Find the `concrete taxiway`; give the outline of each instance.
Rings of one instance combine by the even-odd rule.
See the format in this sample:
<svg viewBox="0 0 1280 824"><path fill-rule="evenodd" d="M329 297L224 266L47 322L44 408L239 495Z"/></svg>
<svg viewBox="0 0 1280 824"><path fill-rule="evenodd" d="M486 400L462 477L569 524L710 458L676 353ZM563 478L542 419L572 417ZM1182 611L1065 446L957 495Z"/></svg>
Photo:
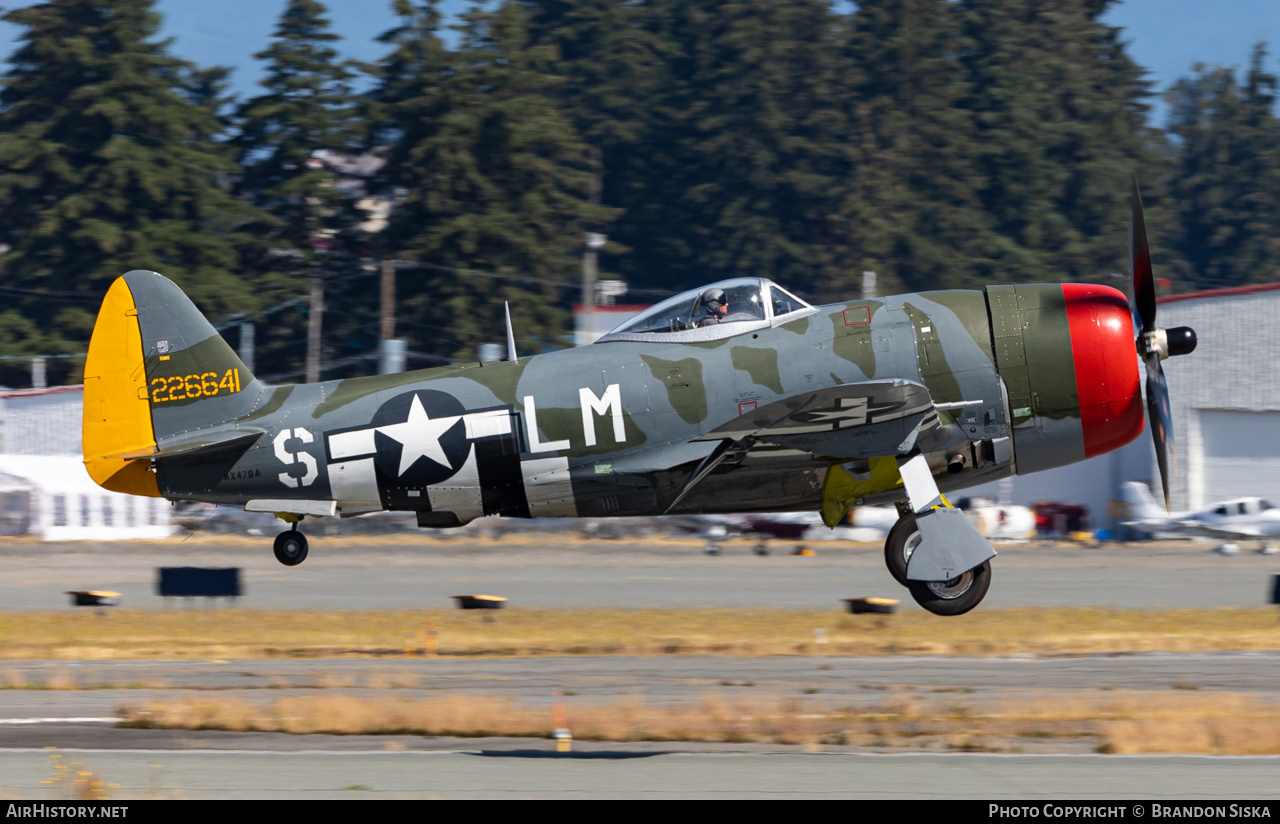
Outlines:
<svg viewBox="0 0 1280 824"><path fill-rule="evenodd" d="M670 747L641 751L582 745L568 757L513 740L450 741L443 750L311 750L284 752L252 749L171 751L77 750L58 751L63 761L104 781L115 798L199 799L574 798L746 798L1113 799L1273 799L1280 795L1274 780L1280 757L1125 756L890 755L806 753L798 750L689 752ZM0 793L23 799L47 798L52 769L49 750L0 750Z"/></svg>
<svg viewBox="0 0 1280 824"><path fill-rule="evenodd" d="M906 592L888 577L881 546L812 542L813 557L786 555L792 544L777 542L773 556L754 556L751 542L726 542L721 556L706 556L697 541L590 541L571 536L522 535L494 541L471 534L460 537L312 538L310 557L300 567L282 567L271 555L270 539L176 539L150 544L36 544L11 541L0 543L6 571L0 582L0 610L34 610L66 608L65 590L112 590L122 593L122 604L131 608L166 608L166 602L155 594L156 568L174 566L240 567L245 590L240 606L273 609L390 609L452 606L452 595L479 592L503 595L519 606L718 607L827 608L845 598L871 596L900 598L904 609L918 609ZM1006 545L993 562L993 583L982 608L1021 606L1100 606L1120 608L1253 607L1267 605L1280 558L1247 551L1229 557L1212 553L1210 544L1169 542L1088 547L1044 544Z"/></svg>

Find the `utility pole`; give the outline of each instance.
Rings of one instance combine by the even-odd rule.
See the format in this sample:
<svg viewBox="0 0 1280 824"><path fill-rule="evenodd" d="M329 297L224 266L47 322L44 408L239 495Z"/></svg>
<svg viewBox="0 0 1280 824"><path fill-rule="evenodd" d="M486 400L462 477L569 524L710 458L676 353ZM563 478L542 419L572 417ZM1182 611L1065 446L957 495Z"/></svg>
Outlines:
<svg viewBox="0 0 1280 824"><path fill-rule="evenodd" d="M379 374L390 374L405 371L405 340L394 338L396 293L396 272L397 260L390 258L381 260L379 348Z"/></svg>
<svg viewBox="0 0 1280 824"><path fill-rule="evenodd" d="M585 236L582 281L582 336L574 342L579 346L594 342L594 310L596 301L597 259L598 252L605 244L607 240L605 235L588 231ZM602 198L602 152L597 146L587 146L587 160L595 172L590 181L589 202L594 206L599 206Z"/></svg>
<svg viewBox="0 0 1280 824"><path fill-rule="evenodd" d="M320 381L321 363L321 340L322 322L324 310L324 291L321 277L313 272L310 278L310 305L308 323L308 338L305 383L315 383Z"/></svg>
<svg viewBox="0 0 1280 824"><path fill-rule="evenodd" d="M246 319L239 322L239 358L251 374L254 370L255 326L251 320Z"/></svg>
<svg viewBox="0 0 1280 824"><path fill-rule="evenodd" d="M582 293L582 324L583 332L582 339L576 341L576 345L583 345L594 341L594 311L596 299L597 263L598 251L607 243L607 236L589 231L585 237L585 250L583 260Z"/></svg>
<svg viewBox="0 0 1280 824"><path fill-rule="evenodd" d="M394 259L387 258L381 261L380 308L380 339L385 341L394 338L396 288L396 263Z"/></svg>

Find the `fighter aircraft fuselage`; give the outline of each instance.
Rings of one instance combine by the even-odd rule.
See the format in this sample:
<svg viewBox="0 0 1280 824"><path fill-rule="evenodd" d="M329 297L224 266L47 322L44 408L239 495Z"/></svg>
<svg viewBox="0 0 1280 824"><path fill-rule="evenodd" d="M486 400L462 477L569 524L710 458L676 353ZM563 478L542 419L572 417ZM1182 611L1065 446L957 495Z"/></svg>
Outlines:
<svg viewBox="0 0 1280 824"><path fill-rule="evenodd" d="M156 429L174 428L202 406L237 393L255 394L248 413L220 424L263 434L245 450L155 460L155 480L164 497L241 505L258 500L334 501L341 516L384 509L418 511L424 525L449 526L489 514L515 517L637 515L662 513L715 442L698 439L733 418L823 389L871 381L906 380L926 387L940 418L927 450L944 492L1006 475L1067 464L1142 430L1130 329L1119 330L1124 355L1115 366L1123 379L1118 398L1109 397L1102 433L1085 429L1092 421L1081 411L1076 338L1100 328L1094 315L1128 321L1124 298L1104 287L1091 287L1072 304L1059 285L934 292L828 305L778 325L704 342L614 340L507 362L472 363L415 372L272 388L233 374L225 388L211 387L218 368L197 387L196 368L175 355L148 374ZM899 445L864 436L877 411L874 396L857 408L815 416L807 440L758 438L741 458L710 475L673 511L709 513L816 509L829 464L865 461ZM1089 326L1073 329L1068 307L1087 315ZM961 471L946 473L948 457L962 456ZM865 496L871 502L893 498L887 490Z"/></svg>

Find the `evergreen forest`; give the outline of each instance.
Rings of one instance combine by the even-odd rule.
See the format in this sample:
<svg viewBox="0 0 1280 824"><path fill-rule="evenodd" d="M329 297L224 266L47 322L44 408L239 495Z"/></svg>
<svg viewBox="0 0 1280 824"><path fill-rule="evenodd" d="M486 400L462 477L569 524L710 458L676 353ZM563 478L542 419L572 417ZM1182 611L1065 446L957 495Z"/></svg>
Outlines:
<svg viewBox="0 0 1280 824"><path fill-rule="evenodd" d="M228 94L229 68L188 63L162 37L153 0L51 0L3 14L21 33L0 82L0 385L31 386L31 357L45 356L50 383L77 383L98 306L113 279L130 269L155 269L178 283L236 346L238 324L255 325L257 374L273 382L305 379L309 319L324 306L319 362L323 379L373 373L384 323L379 289L388 266L395 274L394 336L407 342L409 369L476 357L480 344L503 341L502 305L509 301L521 355L570 346L589 232L608 237L599 255L600 278L625 282L624 304L647 304L680 290L727 277L765 275L814 303L858 298L865 270L876 272L879 294L1016 282L1099 282L1127 290L1130 176L1141 183L1162 293L1280 281L1280 125L1265 44L1242 56L1242 69L1195 66L1167 92L1168 124L1149 124L1152 87L1126 50L1124 32L1101 21L1115 0L860 0L855 7L812 0L488 0L447 25L437 0L390 0L397 24L379 37L383 57L369 64L342 60L325 5L315 0L288 0L261 60L267 69L254 97Z"/></svg>

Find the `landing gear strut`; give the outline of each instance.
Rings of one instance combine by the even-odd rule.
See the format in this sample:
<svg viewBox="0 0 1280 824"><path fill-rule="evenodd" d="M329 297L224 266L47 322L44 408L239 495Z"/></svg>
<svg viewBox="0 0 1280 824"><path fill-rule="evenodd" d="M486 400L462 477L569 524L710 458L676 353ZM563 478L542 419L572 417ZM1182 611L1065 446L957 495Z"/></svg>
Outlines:
<svg viewBox="0 0 1280 824"><path fill-rule="evenodd" d="M275 556L279 562L287 566L295 566L303 562L308 554L308 543L306 537L301 532L297 530L296 525L289 530L281 533L276 537L273 548Z"/></svg>
<svg viewBox="0 0 1280 824"><path fill-rule="evenodd" d="M923 608L937 615L952 616L968 612L980 603L990 586L990 559L997 553L961 511L952 507L938 489L925 456L917 449L897 459L899 472L908 500L898 503L899 518L885 541L885 563L896 581L908 588L914 598Z"/></svg>

